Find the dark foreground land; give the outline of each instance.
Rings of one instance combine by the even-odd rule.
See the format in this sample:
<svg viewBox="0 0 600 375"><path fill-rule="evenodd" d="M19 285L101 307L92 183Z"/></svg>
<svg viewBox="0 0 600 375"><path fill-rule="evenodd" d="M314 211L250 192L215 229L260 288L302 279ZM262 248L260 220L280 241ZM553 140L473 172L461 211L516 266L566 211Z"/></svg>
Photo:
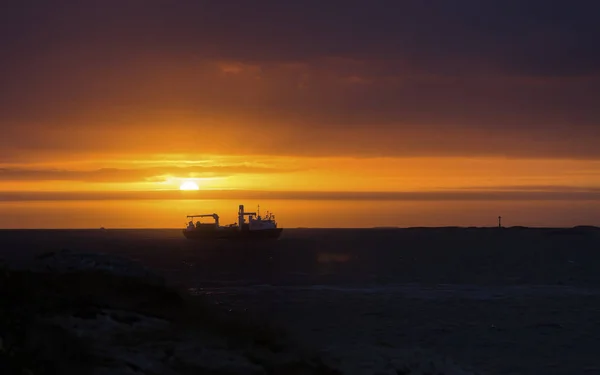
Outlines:
<svg viewBox="0 0 600 375"><path fill-rule="evenodd" d="M288 373L398 374L403 373L428 373L427 365L442 373L476 372L494 374L600 374L597 348L600 343L600 230L591 226L565 229L495 228L428 228L356 230L334 229L308 229L286 230L279 241L258 243L196 242L184 239L179 230L0 231L1 255L9 263L11 287L0 286L18 302L2 305L4 329L13 333L3 336L4 349L9 337L36 337L36 330L18 331L5 322L21 316L29 320L27 326L57 333L76 351L51 355L91 359L95 369L113 369L105 373ZM62 249L125 256L144 264L165 277L168 283L139 286L156 279L136 274L134 285L113 276L91 276L89 269L66 275L51 267L41 274L39 266L52 258L55 266L60 255L35 259L41 254ZM13 361L46 358L21 341L25 351ZM98 351L97 345L114 348L111 352ZM49 366L37 366L32 373L42 373ZM36 264L36 272L18 271ZM118 323L114 322L137 320L144 324ZM66 361L62 364L82 365L81 361ZM76 264L93 264L81 257Z"/></svg>
<svg viewBox="0 0 600 375"><path fill-rule="evenodd" d="M305 373L314 374L335 374L340 373L323 362L320 357L291 344L284 334L258 320L250 321L246 316L213 307L202 298L194 298L176 288L167 286L161 278L118 259L63 252L42 254L34 270L17 270L3 269L0 274L0 374L289 374Z"/></svg>

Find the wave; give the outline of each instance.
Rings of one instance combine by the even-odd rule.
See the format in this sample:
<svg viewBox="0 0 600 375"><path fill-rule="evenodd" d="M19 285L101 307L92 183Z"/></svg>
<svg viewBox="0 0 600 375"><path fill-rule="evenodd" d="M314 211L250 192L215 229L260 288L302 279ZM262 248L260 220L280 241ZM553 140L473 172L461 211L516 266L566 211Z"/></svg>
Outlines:
<svg viewBox="0 0 600 375"><path fill-rule="evenodd" d="M234 282L213 282L209 285L188 289L192 295L211 294L249 294L265 292L324 292L379 295L401 295L408 298L427 299L439 299L456 298L488 300L528 296L558 296L563 295L600 296L600 289L553 285L528 285L506 286L484 286L468 284L451 284L423 285L411 283L380 286L365 286L357 287L353 286L327 285L293 286L265 284L239 285L238 280L235 287L230 285Z"/></svg>

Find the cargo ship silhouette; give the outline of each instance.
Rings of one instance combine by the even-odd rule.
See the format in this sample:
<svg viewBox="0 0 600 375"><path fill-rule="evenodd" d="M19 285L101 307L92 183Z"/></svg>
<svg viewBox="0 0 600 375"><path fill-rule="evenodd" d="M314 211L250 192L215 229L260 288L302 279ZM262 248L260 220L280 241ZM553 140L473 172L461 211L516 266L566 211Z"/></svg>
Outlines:
<svg viewBox="0 0 600 375"><path fill-rule="evenodd" d="M183 230L183 235L188 239L278 239L284 228L278 228L273 214L269 213L264 217L260 217L260 206L257 214L256 212L244 212L244 205L239 205L238 216L238 223L231 224L226 226L221 226L219 222L219 217L216 213L206 214L188 215L189 222L186 229ZM194 218L201 218L210 217L214 219L214 223L201 223L199 219L194 225ZM248 222L246 222L246 216L248 216Z"/></svg>

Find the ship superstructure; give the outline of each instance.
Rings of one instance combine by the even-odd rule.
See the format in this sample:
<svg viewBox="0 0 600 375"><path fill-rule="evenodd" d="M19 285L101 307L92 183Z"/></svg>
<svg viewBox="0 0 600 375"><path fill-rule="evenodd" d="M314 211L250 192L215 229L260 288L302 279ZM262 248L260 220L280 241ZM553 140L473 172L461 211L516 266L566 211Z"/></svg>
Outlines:
<svg viewBox="0 0 600 375"><path fill-rule="evenodd" d="M238 222L225 226L219 225L219 216L215 213L210 214L188 215L189 222L186 229L183 230L184 236L189 239L202 239L221 238L225 239L230 238L254 238L275 239L280 236L283 229L277 227L277 223L273 214L268 212L263 218L260 214L260 206L257 214L256 212L246 212L243 205L239 205L238 214ZM201 223L199 219L194 225L193 219L199 218L212 217L215 221L211 223Z"/></svg>

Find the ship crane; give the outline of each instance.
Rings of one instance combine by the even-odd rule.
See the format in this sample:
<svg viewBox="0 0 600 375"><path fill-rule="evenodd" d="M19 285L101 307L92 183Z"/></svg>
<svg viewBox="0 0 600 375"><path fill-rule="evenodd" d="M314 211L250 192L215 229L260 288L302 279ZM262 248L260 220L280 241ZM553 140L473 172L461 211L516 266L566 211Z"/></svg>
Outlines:
<svg viewBox="0 0 600 375"><path fill-rule="evenodd" d="M192 219L196 217L202 218L203 217L211 217L215 220L215 224L218 228L219 224L219 215L215 214L217 213L213 213L211 214L204 214L192 215L188 215L187 218Z"/></svg>

